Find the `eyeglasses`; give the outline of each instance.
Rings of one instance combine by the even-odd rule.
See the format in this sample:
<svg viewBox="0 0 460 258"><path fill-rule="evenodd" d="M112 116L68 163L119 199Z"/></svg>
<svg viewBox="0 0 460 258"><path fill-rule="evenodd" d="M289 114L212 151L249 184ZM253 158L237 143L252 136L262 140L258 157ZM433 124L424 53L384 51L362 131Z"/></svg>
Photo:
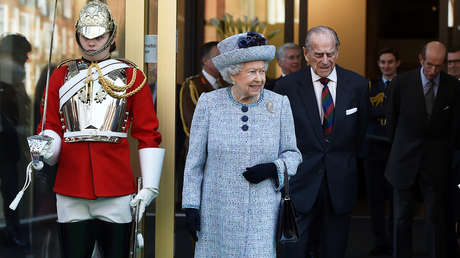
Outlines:
<svg viewBox="0 0 460 258"><path fill-rule="evenodd" d="M460 59L451 59L453 60L449 60L447 61L448 65L452 65L455 64L460 63Z"/></svg>
<svg viewBox="0 0 460 258"><path fill-rule="evenodd" d="M443 64L439 65L436 65L428 62L424 62L424 68L430 70L434 68L436 70L441 70L444 66Z"/></svg>

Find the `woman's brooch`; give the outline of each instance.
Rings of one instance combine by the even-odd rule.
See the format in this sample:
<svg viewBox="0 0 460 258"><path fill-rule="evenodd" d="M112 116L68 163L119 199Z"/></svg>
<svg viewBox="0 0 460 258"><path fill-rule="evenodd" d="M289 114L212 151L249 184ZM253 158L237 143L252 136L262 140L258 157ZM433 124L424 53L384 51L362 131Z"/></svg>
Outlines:
<svg viewBox="0 0 460 258"><path fill-rule="evenodd" d="M273 113L273 103L274 102L270 101L266 104L266 108L269 113Z"/></svg>

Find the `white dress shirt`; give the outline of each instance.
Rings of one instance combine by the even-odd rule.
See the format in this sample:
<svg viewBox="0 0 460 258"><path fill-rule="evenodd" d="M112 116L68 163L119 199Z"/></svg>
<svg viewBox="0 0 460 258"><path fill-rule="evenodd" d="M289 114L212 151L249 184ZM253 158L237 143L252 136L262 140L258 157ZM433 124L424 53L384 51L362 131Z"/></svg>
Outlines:
<svg viewBox="0 0 460 258"><path fill-rule="evenodd" d="M324 113L322 105L322 100L321 96L322 94L323 86L320 81L319 81L322 77L316 74L310 66L311 72L313 85L317 102L321 124L323 120L323 115ZM333 71L326 77L329 79L328 85L329 91L332 97L335 109L336 97L337 79L337 75L335 67L334 67Z"/></svg>
<svg viewBox="0 0 460 258"><path fill-rule="evenodd" d="M205 78L210 84L214 89L218 89L217 79L215 78L204 70L203 68L202 70L202 74L203 74Z"/></svg>

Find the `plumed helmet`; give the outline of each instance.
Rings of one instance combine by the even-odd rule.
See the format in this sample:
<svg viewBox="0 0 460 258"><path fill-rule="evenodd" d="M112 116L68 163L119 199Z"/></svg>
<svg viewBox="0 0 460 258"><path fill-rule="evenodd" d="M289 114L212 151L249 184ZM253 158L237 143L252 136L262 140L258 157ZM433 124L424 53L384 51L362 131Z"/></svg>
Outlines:
<svg viewBox="0 0 460 258"><path fill-rule="evenodd" d="M107 32L113 32L116 26L111 13L107 5L99 0L94 0L89 2L82 8L80 12L79 17L76 23L76 32L84 36L89 39L92 39L100 36Z"/></svg>

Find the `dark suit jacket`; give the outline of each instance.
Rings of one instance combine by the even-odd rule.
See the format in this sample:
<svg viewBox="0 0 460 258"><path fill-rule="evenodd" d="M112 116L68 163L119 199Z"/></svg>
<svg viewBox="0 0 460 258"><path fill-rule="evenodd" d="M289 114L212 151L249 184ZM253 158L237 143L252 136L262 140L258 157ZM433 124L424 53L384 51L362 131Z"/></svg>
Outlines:
<svg viewBox="0 0 460 258"><path fill-rule="evenodd" d="M273 90L276 84L276 82L282 78L284 77L281 76L275 79L268 79L265 84L264 88L270 90L274 91Z"/></svg>
<svg viewBox="0 0 460 258"><path fill-rule="evenodd" d="M368 94L368 81L359 75L336 65L337 77L337 86L335 108L335 116L333 132L329 140L324 138L316 99L313 86L310 67L305 68L278 81L274 91L289 97L294 118L297 142L298 147L302 154L303 161L300 165L295 176L290 179L291 196L299 213L308 213L317 199L317 195L323 178L326 175L333 207L337 213L344 213L351 212L356 195L357 187L357 157L362 148L367 126L369 105ZM357 108L356 112L352 113L353 108Z"/></svg>
<svg viewBox="0 0 460 258"><path fill-rule="evenodd" d="M451 158L453 152L455 132L455 125L457 109L457 80L441 71L440 82L433 109L431 119L428 119L425 106L425 101L420 72L420 68L418 68L400 75L393 80L392 89L387 119L390 123L390 129L393 142L388 163L386 169L386 177L393 186L400 189L409 188L415 181L418 172L426 173L435 188L443 188L447 181L447 173L450 166Z"/></svg>

